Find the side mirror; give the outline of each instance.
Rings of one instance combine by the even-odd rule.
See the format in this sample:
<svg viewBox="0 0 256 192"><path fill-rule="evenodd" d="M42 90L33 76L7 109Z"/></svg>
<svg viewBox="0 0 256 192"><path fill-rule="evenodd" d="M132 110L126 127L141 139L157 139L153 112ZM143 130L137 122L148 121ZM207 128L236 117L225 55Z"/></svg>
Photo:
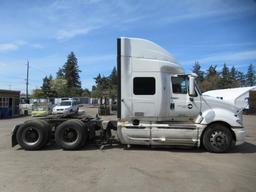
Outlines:
<svg viewBox="0 0 256 192"><path fill-rule="evenodd" d="M189 76L189 96L195 96L196 95L195 88L195 77L193 76Z"/></svg>

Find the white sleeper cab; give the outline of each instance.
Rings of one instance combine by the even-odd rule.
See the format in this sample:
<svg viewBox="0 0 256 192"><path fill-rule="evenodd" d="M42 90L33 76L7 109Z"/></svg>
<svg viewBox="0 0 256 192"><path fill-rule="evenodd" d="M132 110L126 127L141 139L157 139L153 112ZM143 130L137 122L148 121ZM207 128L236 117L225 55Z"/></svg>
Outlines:
<svg viewBox="0 0 256 192"><path fill-rule="evenodd" d="M242 123L242 111L235 106L213 97L206 97L202 95L196 83L197 74L185 74L183 69L169 53L159 46L147 40L134 38L120 38L117 40L118 54L117 62L119 77L119 88L118 103L119 109L118 118L119 118L117 131L121 143L126 144L153 145L194 145L198 146L203 145L208 151L217 152L224 152L231 148L234 144L240 144L244 142L245 133Z"/></svg>

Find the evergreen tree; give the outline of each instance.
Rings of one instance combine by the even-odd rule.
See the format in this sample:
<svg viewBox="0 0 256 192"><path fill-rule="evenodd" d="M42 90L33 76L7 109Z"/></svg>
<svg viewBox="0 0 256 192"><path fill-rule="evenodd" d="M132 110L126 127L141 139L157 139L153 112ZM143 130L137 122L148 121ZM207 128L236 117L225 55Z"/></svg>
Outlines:
<svg viewBox="0 0 256 192"><path fill-rule="evenodd" d="M256 78L253 64L250 64L248 67L247 73L246 76L246 82L247 86L254 86L256 84L255 80L256 82Z"/></svg>
<svg viewBox="0 0 256 192"><path fill-rule="evenodd" d="M238 86L243 87L247 86L246 85L246 76L242 73L244 72L238 72L238 77L237 78L238 82Z"/></svg>
<svg viewBox="0 0 256 192"><path fill-rule="evenodd" d="M117 85L118 82L117 73L116 67L114 67L109 77L111 81L112 86L113 85Z"/></svg>
<svg viewBox="0 0 256 192"><path fill-rule="evenodd" d="M232 83L231 76L229 69L226 64L224 64L221 74L222 76L219 81L218 84L219 82L218 88L223 88L221 89L230 88Z"/></svg>
<svg viewBox="0 0 256 192"><path fill-rule="evenodd" d="M231 82L231 86L232 88L237 87L239 86L238 75L239 72L238 72L234 66L233 66L230 71Z"/></svg>
<svg viewBox="0 0 256 192"><path fill-rule="evenodd" d="M59 79L63 79L64 77L64 69L63 68L59 68L56 74L56 78Z"/></svg>
<svg viewBox="0 0 256 192"><path fill-rule="evenodd" d="M218 76L217 69L216 71L217 66L216 65L214 66L210 65L210 66L207 71L206 78L209 79L209 78Z"/></svg>
<svg viewBox="0 0 256 192"><path fill-rule="evenodd" d="M117 97L117 93L118 79L116 67L114 67L109 77L110 81L109 86L110 84L109 89L109 95L112 99L113 100Z"/></svg>
<svg viewBox="0 0 256 192"><path fill-rule="evenodd" d="M100 84L101 80L101 75L99 73L98 76L94 78L95 80L96 85Z"/></svg>
<svg viewBox="0 0 256 192"><path fill-rule="evenodd" d="M204 79L204 73L201 69L201 67L199 63L199 62L196 61L193 67L193 68L192 72L197 74L198 76L198 78L197 78L199 82L202 82Z"/></svg>
<svg viewBox="0 0 256 192"><path fill-rule="evenodd" d="M53 97L55 96L53 90L52 91L51 86L52 76L50 74L49 78L48 76L45 76L43 79L43 84L41 88L43 93L45 97Z"/></svg>
<svg viewBox="0 0 256 192"><path fill-rule="evenodd" d="M201 84L201 88L203 92L205 91L217 89L218 88L218 84L219 76L216 69L217 66L210 65L210 66L207 71L205 78L205 79Z"/></svg>
<svg viewBox="0 0 256 192"><path fill-rule="evenodd" d="M67 61L64 66L63 69L64 74L64 78L67 82L67 87L69 88L70 96L75 96L80 95L82 90L81 87L81 83L79 73L81 72L79 69L77 59L74 53L72 51L68 56Z"/></svg>

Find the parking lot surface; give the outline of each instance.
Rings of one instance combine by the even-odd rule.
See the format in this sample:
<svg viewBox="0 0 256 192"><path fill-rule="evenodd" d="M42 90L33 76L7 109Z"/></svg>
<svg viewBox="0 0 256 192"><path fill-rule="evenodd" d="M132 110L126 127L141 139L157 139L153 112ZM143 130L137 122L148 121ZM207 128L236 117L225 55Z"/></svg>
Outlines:
<svg viewBox="0 0 256 192"><path fill-rule="evenodd" d="M0 192L71 192L93 192L102 191L107 192L126 191L133 192L164 191L168 192L177 191L201 191L206 192L227 191L238 192L247 191L256 192L256 116L244 116L245 129L247 130L246 143L233 149L230 153L220 154L208 153L202 149L192 148L162 148L136 147L126 150L119 146L115 146L100 150L96 147L90 146L78 151L63 151L53 144L40 151L24 151L18 146L11 148L11 131L14 126L30 118L28 117L0 120ZM94 113L92 108L87 110L91 113Z"/></svg>

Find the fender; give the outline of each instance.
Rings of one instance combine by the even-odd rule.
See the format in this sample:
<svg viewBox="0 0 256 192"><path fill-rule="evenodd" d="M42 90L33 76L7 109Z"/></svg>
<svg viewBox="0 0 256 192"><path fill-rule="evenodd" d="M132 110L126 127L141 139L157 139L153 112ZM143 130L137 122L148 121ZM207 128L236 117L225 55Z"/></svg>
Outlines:
<svg viewBox="0 0 256 192"><path fill-rule="evenodd" d="M220 121L226 122L228 124L232 127L241 127L241 124L238 123L239 118L235 116L233 112L228 110L222 109L218 109L214 108L216 109L208 110L204 111L202 114L203 119L202 120L200 124L205 124L207 125L213 122Z"/></svg>
<svg viewBox="0 0 256 192"><path fill-rule="evenodd" d="M17 132L19 128L22 124L20 124L16 125L12 130L12 134L11 132L12 136L12 147L16 146L18 143L16 137Z"/></svg>

